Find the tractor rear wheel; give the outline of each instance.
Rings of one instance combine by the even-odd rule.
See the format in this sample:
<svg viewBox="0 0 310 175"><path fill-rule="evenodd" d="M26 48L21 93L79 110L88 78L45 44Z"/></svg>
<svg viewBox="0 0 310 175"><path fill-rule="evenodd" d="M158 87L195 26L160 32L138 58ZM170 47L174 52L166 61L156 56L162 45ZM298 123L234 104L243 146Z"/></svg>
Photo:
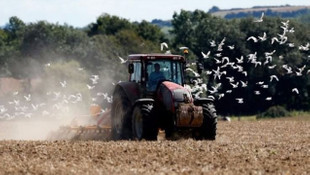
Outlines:
<svg viewBox="0 0 310 175"><path fill-rule="evenodd" d="M148 104L139 104L135 106L132 115L132 124L133 138L139 140L145 139L146 140L157 140L158 130L155 117L151 115L151 111L153 106L151 103L146 103Z"/></svg>
<svg viewBox="0 0 310 175"><path fill-rule="evenodd" d="M193 131L193 137L198 140L206 139L207 140L215 140L216 136L217 124L217 117L215 108L213 104L209 103L202 105L203 109L203 117L204 115L203 123L201 127Z"/></svg>
<svg viewBox="0 0 310 175"><path fill-rule="evenodd" d="M114 92L111 113L112 134L112 139L115 140L128 140L132 138L131 123L131 105L129 100L126 96L125 93L121 90L119 89Z"/></svg>

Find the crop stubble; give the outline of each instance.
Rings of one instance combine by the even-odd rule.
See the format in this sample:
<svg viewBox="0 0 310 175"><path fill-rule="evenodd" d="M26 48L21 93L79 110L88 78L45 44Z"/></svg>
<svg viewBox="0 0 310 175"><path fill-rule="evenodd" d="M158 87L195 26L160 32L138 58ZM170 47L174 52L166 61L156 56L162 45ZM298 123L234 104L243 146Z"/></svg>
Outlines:
<svg viewBox="0 0 310 175"><path fill-rule="evenodd" d="M100 141L27 141L5 140L0 141L0 174L24 174L28 173L33 174L146 174L234 174L310 174L310 121L295 121L268 120L264 121L249 121L218 122L218 133L216 141L197 141L190 139L175 141L166 141L166 140L150 142L144 141L140 142L132 141L110 141L106 142Z"/></svg>

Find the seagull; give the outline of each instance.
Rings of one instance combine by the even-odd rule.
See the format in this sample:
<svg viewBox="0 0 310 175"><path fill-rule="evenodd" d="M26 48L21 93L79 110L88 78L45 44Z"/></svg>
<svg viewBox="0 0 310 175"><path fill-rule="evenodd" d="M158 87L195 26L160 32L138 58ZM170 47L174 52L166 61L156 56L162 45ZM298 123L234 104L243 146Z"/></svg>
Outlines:
<svg viewBox="0 0 310 175"><path fill-rule="evenodd" d="M271 101L272 99L272 97L266 97L265 100L267 101Z"/></svg>
<svg viewBox="0 0 310 175"><path fill-rule="evenodd" d="M86 84L89 90L94 89L95 86L91 86L87 84Z"/></svg>
<svg viewBox="0 0 310 175"><path fill-rule="evenodd" d="M241 87L247 87L248 82L246 82L248 81L244 82L240 80L241 84Z"/></svg>
<svg viewBox="0 0 310 175"><path fill-rule="evenodd" d="M128 60L124 60L122 57L118 56L119 60L120 58L121 64L125 64L127 61Z"/></svg>
<svg viewBox="0 0 310 175"><path fill-rule="evenodd" d="M189 71L193 73L195 77L200 77L200 74L199 74L192 69L190 68L186 68L186 71Z"/></svg>
<svg viewBox="0 0 310 175"><path fill-rule="evenodd" d="M258 39L256 37L252 36L251 36L247 38L247 41L252 40L253 40L254 43L257 43L258 41Z"/></svg>
<svg viewBox="0 0 310 175"><path fill-rule="evenodd" d="M296 46L295 45L294 43L288 43L288 46L292 48Z"/></svg>
<svg viewBox="0 0 310 175"><path fill-rule="evenodd" d="M47 63L46 65L45 63L45 67L50 67L51 65L51 63Z"/></svg>
<svg viewBox="0 0 310 175"><path fill-rule="evenodd" d="M236 84L230 83L232 86L232 88L238 88L239 82L234 83Z"/></svg>
<svg viewBox="0 0 310 175"><path fill-rule="evenodd" d="M201 51L201 53L204 59L205 59L209 58L210 52L210 50L206 55L205 53Z"/></svg>
<svg viewBox="0 0 310 175"><path fill-rule="evenodd" d="M233 92L231 91L233 90L227 90L226 93L228 93L228 94Z"/></svg>
<svg viewBox="0 0 310 175"><path fill-rule="evenodd" d="M260 91L254 91L255 96L256 95L260 95L261 94Z"/></svg>
<svg viewBox="0 0 310 175"><path fill-rule="evenodd" d="M239 104L243 104L244 102L243 98L235 98L235 101L236 99Z"/></svg>
<svg viewBox="0 0 310 175"><path fill-rule="evenodd" d="M240 59L236 58L238 64L242 64L243 62L244 57L242 56L241 55Z"/></svg>
<svg viewBox="0 0 310 175"><path fill-rule="evenodd" d="M216 47L216 43L213 39L210 43L211 48L212 47Z"/></svg>
<svg viewBox="0 0 310 175"><path fill-rule="evenodd" d="M63 88L66 87L67 83L66 81L62 81L64 82L60 82L60 83Z"/></svg>
<svg viewBox="0 0 310 175"><path fill-rule="evenodd" d="M188 50L188 47L184 46L183 46L178 49L182 50Z"/></svg>
<svg viewBox="0 0 310 175"><path fill-rule="evenodd" d="M275 41L279 43L279 39L277 37L273 37L271 40L271 44L273 44Z"/></svg>
<svg viewBox="0 0 310 175"><path fill-rule="evenodd" d="M17 91L13 92L14 97L15 96L19 94L18 93L20 92Z"/></svg>
<svg viewBox="0 0 310 175"><path fill-rule="evenodd" d="M162 42L160 45L161 52L162 50L163 52L164 48L168 49L168 44L166 42Z"/></svg>
<svg viewBox="0 0 310 175"><path fill-rule="evenodd" d="M292 91L292 92L296 92L294 93L299 94L299 90L297 88L293 88Z"/></svg>
<svg viewBox="0 0 310 175"><path fill-rule="evenodd" d="M272 65L268 66L268 69L273 69L277 66L275 65Z"/></svg>
<svg viewBox="0 0 310 175"><path fill-rule="evenodd" d="M252 21L258 23L263 22L264 12L262 12L261 17L259 19Z"/></svg>
<svg viewBox="0 0 310 175"><path fill-rule="evenodd" d="M258 36L258 39L262 40L260 41L262 42L267 40L266 32L264 32L263 36Z"/></svg>
<svg viewBox="0 0 310 175"><path fill-rule="evenodd" d="M221 87L221 83L217 83L219 84L215 84L214 86L211 86L212 90L207 90L212 94L213 94L217 92L219 91L217 90Z"/></svg>
<svg viewBox="0 0 310 175"><path fill-rule="evenodd" d="M229 80L229 82L234 82L234 80L235 82L234 77L227 77L225 78Z"/></svg>
<svg viewBox="0 0 310 175"><path fill-rule="evenodd" d="M24 96L24 97L26 100L27 101L31 101L31 94L28 94L28 96Z"/></svg>
<svg viewBox="0 0 310 175"><path fill-rule="evenodd" d="M271 75L270 78L270 82L272 82L274 80L279 81L278 77L275 75Z"/></svg>
<svg viewBox="0 0 310 175"><path fill-rule="evenodd" d="M292 67L287 66L289 65L282 65L282 66L287 72L287 74L289 74L293 73L292 68Z"/></svg>
<svg viewBox="0 0 310 175"><path fill-rule="evenodd" d="M231 50L232 50L236 47L233 45L229 46L226 46Z"/></svg>

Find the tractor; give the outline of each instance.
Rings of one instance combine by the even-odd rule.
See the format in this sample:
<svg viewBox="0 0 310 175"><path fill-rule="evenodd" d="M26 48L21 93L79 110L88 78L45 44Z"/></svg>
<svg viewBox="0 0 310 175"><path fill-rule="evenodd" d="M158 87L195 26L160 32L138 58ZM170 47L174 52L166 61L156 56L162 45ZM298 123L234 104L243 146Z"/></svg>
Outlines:
<svg viewBox="0 0 310 175"><path fill-rule="evenodd" d="M127 62L129 77L129 81L125 82L121 82L116 85L113 94L113 100L111 110L111 132L113 140L156 140L158 135L159 130L164 131L167 139L173 139L176 134L187 132L193 139L202 140L215 140L217 127L217 117L215 109L211 99L205 98L193 98L190 90L184 87L186 72L186 63L185 56L169 54L134 54L128 56ZM198 73L202 69L198 66Z"/></svg>

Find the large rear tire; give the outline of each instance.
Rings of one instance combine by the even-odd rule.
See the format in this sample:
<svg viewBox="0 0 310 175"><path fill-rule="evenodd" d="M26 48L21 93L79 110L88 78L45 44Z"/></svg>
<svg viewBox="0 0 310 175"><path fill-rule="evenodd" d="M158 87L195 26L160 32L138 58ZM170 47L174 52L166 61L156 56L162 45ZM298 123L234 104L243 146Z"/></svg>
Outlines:
<svg viewBox="0 0 310 175"><path fill-rule="evenodd" d="M158 130L157 124L155 116L153 116L151 115L151 111L153 107L153 104L149 103L137 104L134 108L132 115L132 124L133 138L139 140L145 139L146 140L157 140Z"/></svg>
<svg viewBox="0 0 310 175"><path fill-rule="evenodd" d="M216 136L217 124L217 117L215 108L213 104L212 103L202 104L203 110L203 117L204 115L203 123L201 127L193 131L193 137L198 140L206 139L207 140L215 140Z"/></svg>
<svg viewBox="0 0 310 175"><path fill-rule="evenodd" d="M131 120L131 104L125 93L120 89L119 89L114 92L111 113L112 134L112 139L115 140L127 140L132 139Z"/></svg>

